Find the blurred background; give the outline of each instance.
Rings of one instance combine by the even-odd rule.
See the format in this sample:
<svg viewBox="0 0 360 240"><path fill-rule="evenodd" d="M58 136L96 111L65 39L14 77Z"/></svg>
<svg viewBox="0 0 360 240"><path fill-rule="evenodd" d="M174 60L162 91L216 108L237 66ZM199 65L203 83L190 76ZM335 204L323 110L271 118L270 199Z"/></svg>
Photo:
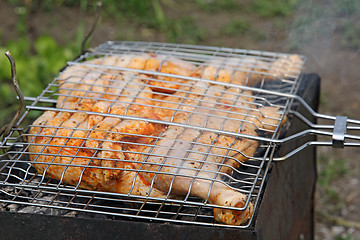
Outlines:
<svg viewBox="0 0 360 240"><path fill-rule="evenodd" d="M335 115L344 115L360 120L360 1L356 0L204 0L103 0L100 21L92 38L87 47L92 47L109 40L150 41L179 43L228 47L302 54L308 57L305 72L317 72L322 79L320 113ZM10 121L17 107L16 94L12 87L10 76L10 65L4 54L8 50L12 53L16 61L19 85L26 96L37 96L67 62L80 53L81 43L92 24L96 7L96 1L86 0L0 0L0 127ZM360 149L352 148L337 150L323 147L318 149L318 180L316 196L316 239L360 239Z"/></svg>

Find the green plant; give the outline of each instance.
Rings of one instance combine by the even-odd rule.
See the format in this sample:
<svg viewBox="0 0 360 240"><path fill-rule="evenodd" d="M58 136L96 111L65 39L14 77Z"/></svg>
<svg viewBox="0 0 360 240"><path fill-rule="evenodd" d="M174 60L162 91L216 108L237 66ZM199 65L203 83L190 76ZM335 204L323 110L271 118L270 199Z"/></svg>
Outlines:
<svg viewBox="0 0 360 240"><path fill-rule="evenodd" d="M51 36L40 36L33 44L25 37L8 43L5 47L1 47L0 51L2 54L0 61L2 66L0 72L0 108L5 110L0 112L0 119L3 120L8 121L11 114L17 107L16 95L11 85L10 72L10 67L4 55L5 51L9 50L14 57L16 64L17 75L20 87L25 96L37 96L45 87L66 63L66 61L72 59L75 55L76 52L73 47L66 47L60 46ZM34 48L34 53L30 50Z"/></svg>
<svg viewBox="0 0 360 240"><path fill-rule="evenodd" d="M251 26L247 21L243 20L234 20L224 26L220 31L221 34L224 34L229 36L240 35L241 35L247 32L251 29Z"/></svg>
<svg viewBox="0 0 360 240"><path fill-rule="evenodd" d="M198 43L206 37L206 33L204 29L197 27L193 19L188 17L184 17L179 19L174 20L170 20L168 26L167 24L167 29L166 33L169 42L174 42L192 44L196 44Z"/></svg>
<svg viewBox="0 0 360 240"><path fill-rule="evenodd" d="M345 236L338 236L334 239L339 240L354 240L354 237L350 234L349 233Z"/></svg>
<svg viewBox="0 0 360 240"><path fill-rule="evenodd" d="M343 176L346 172L350 171L346 160L341 158L339 159L335 159L326 155L322 155L319 157L319 161L322 166L322 167L319 172L318 180L318 184L321 186L326 188L331 186L331 182L337 178Z"/></svg>
<svg viewBox="0 0 360 240"><path fill-rule="evenodd" d="M293 13L293 12L299 1L300 0L253 0L252 3L252 7L251 7L254 12L263 17L283 17L288 16Z"/></svg>
<svg viewBox="0 0 360 240"><path fill-rule="evenodd" d="M336 158L332 156L324 155L319 155L319 166L318 179L317 181L321 196L322 201L328 206L329 206L327 210L328 214L337 214L344 207L345 203L343 198L335 188L333 187L333 183L338 179L344 176L349 173L350 169L347 163L348 161L345 159L340 158Z"/></svg>
<svg viewBox="0 0 360 240"><path fill-rule="evenodd" d="M26 9L20 7L18 11L19 19L17 26L18 39L7 42L4 46L0 46L0 61L1 65L0 72L0 126L2 126L7 122L9 122L17 108L18 104L16 98L16 94L12 85L10 73L10 65L4 53L9 50L15 59L17 76L21 90L25 96L38 96L45 87L58 73L61 68L65 65L67 60L74 58L75 54L79 52L80 45L80 41L83 37L83 28L81 24L78 29L78 33L74 42L69 42L66 47L60 45L50 36L41 36L32 42L27 36Z"/></svg>

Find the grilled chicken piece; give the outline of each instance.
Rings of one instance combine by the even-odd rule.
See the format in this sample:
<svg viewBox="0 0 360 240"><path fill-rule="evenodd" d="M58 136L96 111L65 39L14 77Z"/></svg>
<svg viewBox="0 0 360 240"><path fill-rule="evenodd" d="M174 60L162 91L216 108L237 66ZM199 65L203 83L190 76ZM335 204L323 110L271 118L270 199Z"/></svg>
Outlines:
<svg viewBox="0 0 360 240"><path fill-rule="evenodd" d="M56 106L61 111L47 111L35 121L28 137L30 158L39 173L77 187L88 189L162 198L177 198L181 196L196 196L218 206L246 208L242 211L214 208L214 216L217 221L228 224L239 225L248 220L253 212L253 206L245 195L233 189L222 179L230 176L239 165L254 155L258 145L257 141L245 137L239 138L227 132L256 136L258 130L273 132L283 121L277 107L259 107L255 102L252 93L238 88L209 84L207 80L191 81L187 77L201 76L206 79L242 84L250 83L248 74L240 71L233 73L210 65L208 69L198 68L193 64L178 59L151 55L134 55L111 56L91 60L79 65L69 66L59 77L59 95ZM150 120L160 120L169 124L160 124ZM121 69L107 68L103 66L112 66ZM66 110L80 110L72 113ZM259 80L254 79L252 84Z"/></svg>
<svg viewBox="0 0 360 240"><path fill-rule="evenodd" d="M204 79L241 85L254 86L264 81L275 80L288 77L295 78L294 73L298 73L302 67L303 61L299 56L294 54L287 57L281 57L271 62L267 62L263 60L248 56L241 58L220 58L213 60L205 65L204 67L200 67L194 72L193 76L200 77Z"/></svg>
<svg viewBox="0 0 360 240"><path fill-rule="evenodd" d="M203 134L198 130L171 126L162 134L162 139L157 142L156 146L143 150L146 154L129 154L130 159L141 162L137 166L142 165L145 172L141 174L148 182L152 182L156 188L169 194L188 195L200 197L211 203L222 206L240 207L244 207L246 202L246 196L232 189L220 179L226 174L221 174L223 166L227 164L229 169L232 163L226 159L237 155L227 156L223 154L218 154L219 150L216 146L232 145L237 145L232 138L222 142L216 134ZM222 210L217 212L228 216L224 222L228 224L239 225L246 221L252 216L253 207L250 202L248 206L244 211ZM233 149L234 152L246 151L250 148L256 151L256 141L253 148L250 144L245 144L239 149ZM222 216L215 214L216 221L220 219L224 220Z"/></svg>

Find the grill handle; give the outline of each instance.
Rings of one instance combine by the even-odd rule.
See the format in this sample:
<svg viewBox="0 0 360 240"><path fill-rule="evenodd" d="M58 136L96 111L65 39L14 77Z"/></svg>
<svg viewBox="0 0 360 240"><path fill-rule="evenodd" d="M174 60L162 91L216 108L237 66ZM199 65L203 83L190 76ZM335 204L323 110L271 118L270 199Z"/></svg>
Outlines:
<svg viewBox="0 0 360 240"><path fill-rule="evenodd" d="M298 101L314 118L319 119L323 119L329 121L333 121L333 124L325 125L319 124L315 124L311 122L302 114L296 111L290 110L289 113L297 117L310 128L298 133L282 139L273 140L274 143L281 145L289 142L309 135L324 136L330 138L329 141L311 141L307 142L281 157L277 157L272 159L274 161L281 161L285 160L294 155L311 146L332 146L333 148L356 147L360 147L360 136L357 135L347 134L348 130L356 131L360 131L360 120L349 119L347 116L334 116L321 114L314 111L300 96L294 95L293 98L294 101Z"/></svg>

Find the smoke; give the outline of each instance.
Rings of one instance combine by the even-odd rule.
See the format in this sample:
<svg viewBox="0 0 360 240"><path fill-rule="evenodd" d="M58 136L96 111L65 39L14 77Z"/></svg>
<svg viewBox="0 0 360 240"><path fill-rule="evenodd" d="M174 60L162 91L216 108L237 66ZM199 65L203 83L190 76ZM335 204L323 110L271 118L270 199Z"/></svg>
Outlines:
<svg viewBox="0 0 360 240"><path fill-rule="evenodd" d="M357 34L360 30L358 23L360 20L360 1L356 0L335 0L317 1L305 0L300 2L290 29L288 41L288 46L303 51L309 57L312 64L316 64L316 67L326 68L330 58L337 63L343 61L336 53L340 51L349 51L349 57L353 59L359 56L360 38L360 34Z"/></svg>
<svg viewBox="0 0 360 240"><path fill-rule="evenodd" d="M288 38L286 44L288 50L305 55L307 59L306 72L317 72L322 79L322 92L328 99L327 106L331 114L339 114L339 113L355 115L359 116L360 108L358 104L353 104L349 107L349 102L360 102L360 14L360 0L306 0L300 1L292 22L289 28ZM336 102L332 101L334 98Z"/></svg>

